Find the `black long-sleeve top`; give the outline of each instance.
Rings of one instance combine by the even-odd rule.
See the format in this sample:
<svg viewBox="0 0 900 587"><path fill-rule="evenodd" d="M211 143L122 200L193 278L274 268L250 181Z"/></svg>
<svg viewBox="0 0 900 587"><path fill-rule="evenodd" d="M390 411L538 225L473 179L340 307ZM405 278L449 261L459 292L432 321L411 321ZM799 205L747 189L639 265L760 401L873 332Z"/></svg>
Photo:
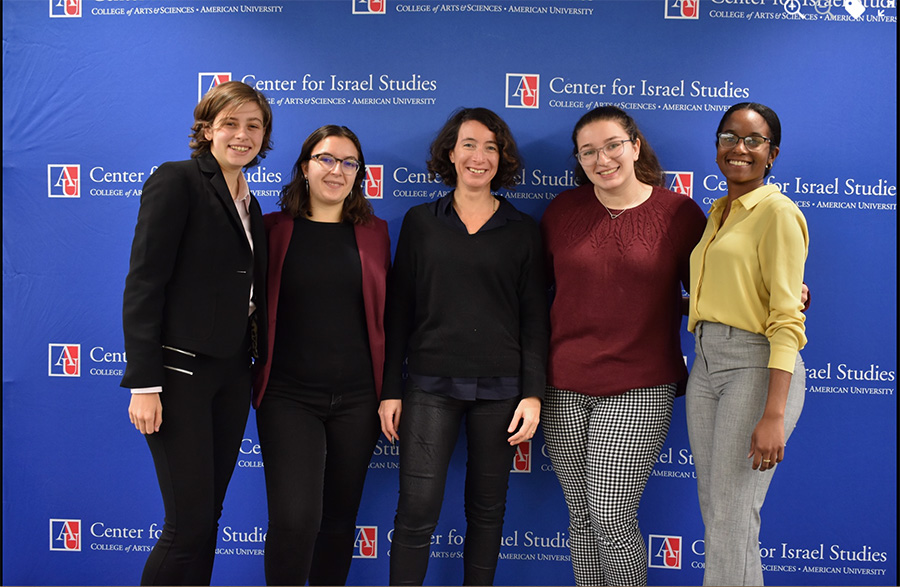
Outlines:
<svg viewBox="0 0 900 587"><path fill-rule="evenodd" d="M474 234L456 230L438 216L449 207L453 192L438 201L416 206L408 211L404 219L389 280L386 314L386 361L382 399L402 398L402 369L404 358L408 359L408 371L420 375L442 377L520 377L523 397L544 397L549 326L542 248L538 226L532 218L518 211L502 197L495 217L501 222L490 222Z"/></svg>

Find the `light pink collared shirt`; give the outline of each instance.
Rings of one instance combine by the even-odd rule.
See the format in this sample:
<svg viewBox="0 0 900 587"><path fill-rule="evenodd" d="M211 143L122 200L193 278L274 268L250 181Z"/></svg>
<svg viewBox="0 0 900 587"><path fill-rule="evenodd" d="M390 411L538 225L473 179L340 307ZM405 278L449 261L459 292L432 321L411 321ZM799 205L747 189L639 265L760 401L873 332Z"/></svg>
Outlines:
<svg viewBox="0 0 900 587"><path fill-rule="evenodd" d="M254 248L251 231L251 224L249 208L250 200L250 192L249 187L243 175L240 173L238 185L238 197L234 199L234 203L243 225L246 236L252 252ZM256 307L253 301L253 284L251 284L248 316L252 314Z"/></svg>

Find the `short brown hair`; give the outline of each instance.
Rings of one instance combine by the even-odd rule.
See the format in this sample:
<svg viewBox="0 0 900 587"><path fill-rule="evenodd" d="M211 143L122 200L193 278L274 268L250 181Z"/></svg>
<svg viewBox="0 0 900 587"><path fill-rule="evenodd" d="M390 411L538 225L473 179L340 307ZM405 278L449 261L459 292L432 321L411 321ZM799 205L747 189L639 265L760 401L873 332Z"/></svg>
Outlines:
<svg viewBox="0 0 900 587"><path fill-rule="evenodd" d="M258 164L260 158L265 158L266 154L272 147L271 137L272 125L272 111L266 98L261 92L240 81L229 81L220 84L208 91L194 109L194 123L192 127L190 146L192 150L191 157L197 157L210 151L211 141L205 137L205 131L211 127L219 113L236 109L246 103L254 103L260 108L263 117L264 133L259 153L246 167L251 167Z"/></svg>
<svg viewBox="0 0 900 587"><path fill-rule="evenodd" d="M364 155L358 137L347 126L325 125L313 132L303 143L300 154L293 168L291 182L283 187L281 196L278 203L282 210L295 218L302 215L307 216L311 215L309 189L302 167L303 163L310 161L314 147L324 139L334 136L347 138L353 143L359 155L360 166L355 177L351 191L343 203L342 220L354 224L367 224L374 214L370 204L365 198L361 187L366 172Z"/></svg>
<svg viewBox="0 0 900 587"><path fill-rule="evenodd" d="M497 172L491 182L491 190L495 191L502 187L512 190L517 185L522 164L515 140L507 124L494 112L485 108L461 108L453 113L439 132L430 147L430 158L427 163L430 179L440 178L447 186L456 188L458 175L449 155L456 145L460 128L463 123L469 121L478 121L494 133L500 152L500 157Z"/></svg>

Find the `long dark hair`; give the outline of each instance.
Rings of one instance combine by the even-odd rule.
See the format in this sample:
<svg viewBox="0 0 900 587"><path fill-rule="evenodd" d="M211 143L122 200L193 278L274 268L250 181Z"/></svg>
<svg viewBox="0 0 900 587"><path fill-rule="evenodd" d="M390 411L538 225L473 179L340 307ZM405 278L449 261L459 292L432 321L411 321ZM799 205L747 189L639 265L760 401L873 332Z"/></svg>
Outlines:
<svg viewBox="0 0 900 587"><path fill-rule="evenodd" d="M354 145L359 155L360 167L354 179L351 191L343 203L342 221L358 224L365 224L372 218L373 212L370 204L364 197L362 186L366 171L364 154L358 137L346 126L326 125L319 128L307 137L302 146L300 154L292 170L291 182L283 187L281 196L278 203L282 210L294 217L311 215L310 198L307 181L302 169L303 163L311 160L312 151L318 143L327 138L335 136L349 139Z"/></svg>
<svg viewBox="0 0 900 587"><path fill-rule="evenodd" d="M641 132L633 118L620 108L610 105L598 107L584 114L575 125L572 133L573 155L578 153L577 135L587 125L597 121L611 120L616 122L624 129L630 140L640 140L640 154L634 165L635 175L638 180L646 185L665 187L665 174L654 151ZM574 169L574 180L577 185L582 185L590 181L580 164L576 161Z"/></svg>

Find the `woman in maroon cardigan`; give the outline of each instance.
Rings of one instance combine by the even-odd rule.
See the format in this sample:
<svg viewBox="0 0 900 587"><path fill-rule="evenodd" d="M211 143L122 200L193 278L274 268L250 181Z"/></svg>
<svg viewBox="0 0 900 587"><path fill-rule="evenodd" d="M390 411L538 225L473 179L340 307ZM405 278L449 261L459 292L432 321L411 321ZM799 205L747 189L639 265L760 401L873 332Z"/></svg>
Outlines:
<svg viewBox="0 0 900 587"><path fill-rule="evenodd" d="M577 122L572 135L576 160L575 177L580 187L561 193L548 207L542 220L548 272L556 287L551 313L551 337L547 376L548 386L542 411L545 440L569 508L571 556L577 585L647 585L647 559L636 513L643 490L666 437L676 394L683 393L687 372L681 353L682 288L688 285L689 257L705 226L704 212L689 198L662 188L664 175L655 155L628 113L608 105L588 112Z"/></svg>
<svg viewBox="0 0 900 587"><path fill-rule="evenodd" d="M268 300L270 310L268 328L269 361L256 373L253 400L265 469L269 519L265 553L266 582L270 585L344 585L352 558L356 519L367 469L380 428L377 412L383 374L385 282L390 263L390 244L387 223L375 217L361 190L366 167L358 138L347 127L327 125L308 136L293 170L292 182L285 187L279 202L282 210L265 216L269 247Z"/></svg>

